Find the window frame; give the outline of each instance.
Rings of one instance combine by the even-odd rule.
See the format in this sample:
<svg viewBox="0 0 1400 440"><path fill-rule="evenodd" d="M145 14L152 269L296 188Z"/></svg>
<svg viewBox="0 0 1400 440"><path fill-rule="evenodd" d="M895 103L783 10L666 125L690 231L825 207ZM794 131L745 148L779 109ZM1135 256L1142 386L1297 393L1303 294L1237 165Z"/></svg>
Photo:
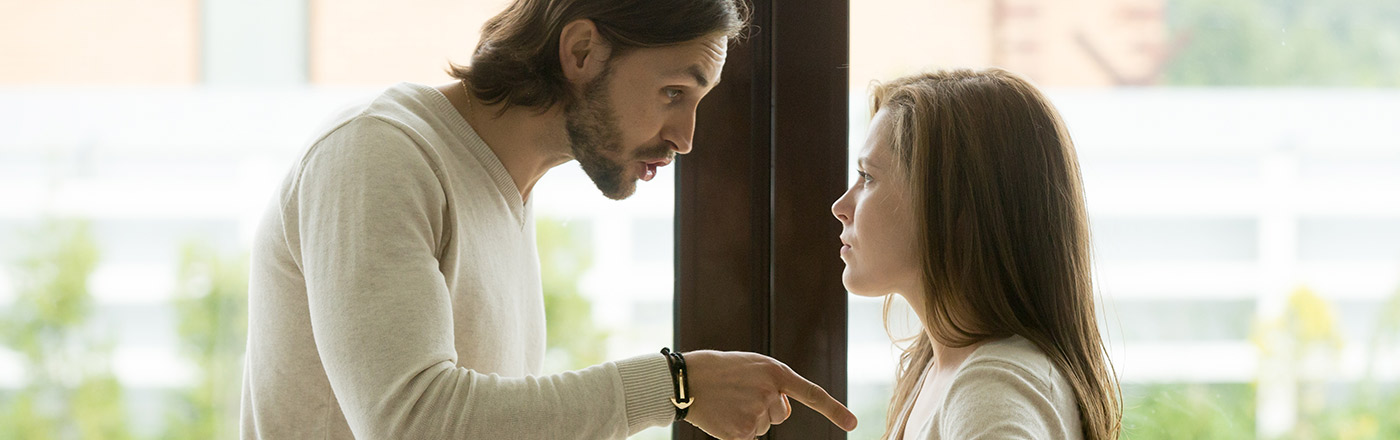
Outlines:
<svg viewBox="0 0 1400 440"><path fill-rule="evenodd" d="M771 355L822 387L839 401L847 401L847 294L840 280L844 264L839 257L841 224L830 214L830 206L845 191L848 170L849 0L809 0L797 7L782 9L775 0L752 0L752 25L747 37L730 48L722 79L697 111L694 152L678 160L675 196L675 346L680 350L712 349L749 351ZM810 408L794 403L791 418L769 431L768 439L845 439L846 433ZM673 426L674 439L710 438L687 423Z"/></svg>

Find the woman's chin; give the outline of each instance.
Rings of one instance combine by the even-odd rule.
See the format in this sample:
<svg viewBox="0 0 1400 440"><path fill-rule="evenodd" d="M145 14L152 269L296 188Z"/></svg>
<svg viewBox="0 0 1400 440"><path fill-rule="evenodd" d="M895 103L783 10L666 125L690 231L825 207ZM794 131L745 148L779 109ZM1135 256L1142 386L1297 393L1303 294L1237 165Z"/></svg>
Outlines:
<svg viewBox="0 0 1400 440"><path fill-rule="evenodd" d="M850 294L861 297L874 298L880 298L889 294L889 292L866 288L862 287L859 283L853 283L850 277L845 273L843 273L843 286Z"/></svg>
<svg viewBox="0 0 1400 440"><path fill-rule="evenodd" d="M842 274L842 280L843 286L851 295L868 298L882 298L891 294L895 294L892 287L883 284L863 282L860 278L852 275L848 267Z"/></svg>
<svg viewBox="0 0 1400 440"><path fill-rule="evenodd" d="M856 296L868 298L882 298L890 294L888 293L878 293L860 292L847 290L852 294Z"/></svg>

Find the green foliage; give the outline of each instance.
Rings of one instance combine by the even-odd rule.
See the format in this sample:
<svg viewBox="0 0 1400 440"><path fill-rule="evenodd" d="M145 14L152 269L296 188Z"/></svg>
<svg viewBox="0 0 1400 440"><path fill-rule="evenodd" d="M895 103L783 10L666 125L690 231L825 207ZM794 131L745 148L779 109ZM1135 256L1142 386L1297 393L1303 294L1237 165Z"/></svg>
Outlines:
<svg viewBox="0 0 1400 440"><path fill-rule="evenodd" d="M1301 440L1305 439L1372 440L1393 439L1400 438L1400 391L1393 388L1383 397L1373 393L1368 397L1359 396L1342 405L1324 412L1300 424L1285 438Z"/></svg>
<svg viewBox="0 0 1400 440"><path fill-rule="evenodd" d="M94 303L88 289L88 279L97 265L99 253L87 222L49 220L31 238L29 256L18 263L16 302L0 319L0 342L18 352L25 372L24 386L0 405L0 439L126 439L131 437L127 428L122 387L111 373L108 359L112 343L88 325Z"/></svg>
<svg viewBox="0 0 1400 440"><path fill-rule="evenodd" d="M584 368L604 361L606 332L597 328L593 323L591 316L592 307L590 301L578 292L578 280L592 265L590 242L587 224L567 223L549 219L537 220L537 243L541 267L542 285L546 310L548 351L551 356L549 370L568 370Z"/></svg>
<svg viewBox="0 0 1400 440"><path fill-rule="evenodd" d="M1177 86L1303 86L1326 87L1400 87L1400 3L1392 0L1172 0L1167 4L1169 26L1174 34L1186 34L1190 39L1167 67L1165 83Z"/></svg>
<svg viewBox="0 0 1400 440"><path fill-rule="evenodd" d="M1400 346L1400 287L1395 291L1378 312L1377 328L1372 337L1369 350L1373 353L1378 353L1386 348L1395 349ZM1368 380L1374 375L1374 357L1368 367L1367 372Z"/></svg>
<svg viewBox="0 0 1400 440"><path fill-rule="evenodd" d="M1124 409L1122 438L1133 440L1166 439L1242 439L1254 438L1255 395L1252 386L1244 384L1189 384L1123 385Z"/></svg>
<svg viewBox="0 0 1400 440"><path fill-rule="evenodd" d="M121 401L123 395L122 386L114 375L106 374L85 379L72 391L70 420L75 424L79 434L76 438L89 439L126 439L132 437L125 422L128 416Z"/></svg>
<svg viewBox="0 0 1400 440"><path fill-rule="evenodd" d="M1345 404L1329 409L1316 417L1310 423L1301 424L1299 432L1292 437L1302 439L1321 438L1335 438L1344 440L1361 439L1400 439L1400 384L1376 381L1374 365L1386 352L1400 349L1400 289L1396 290L1378 311L1377 327L1368 350L1369 359L1366 377L1352 387Z"/></svg>
<svg viewBox="0 0 1400 440"><path fill-rule="evenodd" d="M227 258L204 245L189 243L181 251L174 304L177 315L177 328L180 338L180 351L198 367L197 379L191 388L179 392L169 417L164 437L170 439L231 439L237 437L242 362L246 342L247 322L248 263L246 257Z"/></svg>
<svg viewBox="0 0 1400 440"><path fill-rule="evenodd" d="M1288 376L1293 377L1298 395L1298 422L1281 438L1302 440L1323 439L1385 439L1400 438L1400 384L1377 382L1371 369L1360 382L1336 382L1329 379L1331 371L1315 368L1337 360L1344 340L1338 328L1332 305L1324 298L1308 288L1300 287L1289 296L1287 309L1279 319L1265 321L1258 325L1253 339L1261 350L1261 365L1271 368L1285 368ZM1387 349L1393 350L1397 330L1400 326L1400 290L1377 311L1377 326L1366 354L1369 365L1377 361Z"/></svg>

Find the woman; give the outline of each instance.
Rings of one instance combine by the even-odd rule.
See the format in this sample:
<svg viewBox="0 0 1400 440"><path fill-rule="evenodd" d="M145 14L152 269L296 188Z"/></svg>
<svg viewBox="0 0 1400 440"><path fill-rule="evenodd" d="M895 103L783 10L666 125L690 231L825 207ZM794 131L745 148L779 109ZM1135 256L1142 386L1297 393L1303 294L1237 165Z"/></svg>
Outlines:
<svg viewBox="0 0 1400 440"><path fill-rule="evenodd" d="M1064 438L1112 439L1118 436L1121 416L1120 393L1097 326L1090 276L1090 241L1079 172L1071 140L1054 107L1026 80L1001 69L959 70L911 76L875 88L873 127L858 160L859 179L833 206L833 213L842 223L843 284L855 295L886 298L886 320L892 293L906 298L922 324L922 331L902 354L886 425L885 439Z"/></svg>

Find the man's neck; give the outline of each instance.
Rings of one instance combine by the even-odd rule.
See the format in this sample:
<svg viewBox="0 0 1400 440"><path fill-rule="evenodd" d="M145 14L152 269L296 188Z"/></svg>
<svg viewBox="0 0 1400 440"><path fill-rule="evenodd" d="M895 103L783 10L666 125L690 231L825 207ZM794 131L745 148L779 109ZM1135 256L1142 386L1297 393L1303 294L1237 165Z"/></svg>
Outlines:
<svg viewBox="0 0 1400 440"><path fill-rule="evenodd" d="M545 173L554 167L574 159L568 144L562 107L557 105L542 113L538 109L515 106L501 113L502 103L488 105L466 92L462 81L437 86L463 118L494 153L510 175L520 193L522 202L527 201L534 186Z"/></svg>

